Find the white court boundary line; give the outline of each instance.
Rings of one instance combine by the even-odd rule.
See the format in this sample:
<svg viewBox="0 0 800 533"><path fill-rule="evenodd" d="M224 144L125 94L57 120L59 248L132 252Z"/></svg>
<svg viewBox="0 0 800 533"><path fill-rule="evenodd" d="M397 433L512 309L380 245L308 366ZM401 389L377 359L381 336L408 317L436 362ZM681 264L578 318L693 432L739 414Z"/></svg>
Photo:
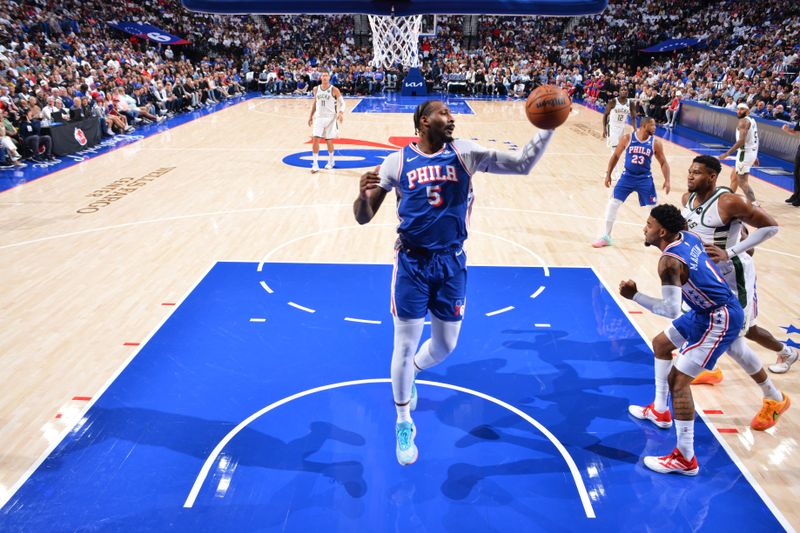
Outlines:
<svg viewBox="0 0 800 533"><path fill-rule="evenodd" d="M184 503L183 508L192 508L201 488L207 477L213 464L226 445L242 430L256 419L269 412L294 400L317 393L338 388L367 384L392 383L390 378L373 378L335 383L306 390L292 395L272 403L253 414L241 422L226 435L216 446L209 455L202 467ZM478 391L450 384L418 379L416 383L448 389L472 395L500 406L522 418L537 429L554 445L566 462L577 488L587 518L596 518L587 490L576 464L562 443L542 424L521 410L503 401Z"/></svg>
<svg viewBox="0 0 800 533"><path fill-rule="evenodd" d="M381 325L383 321L379 320L365 319L349 317L345 317L344 320L347 321L356 323L360 323L377 325Z"/></svg>
<svg viewBox="0 0 800 533"><path fill-rule="evenodd" d="M72 430L77 425L83 421L84 416L88 411L127 367L180 306L205 278L216 265L217 261L214 261L176 303L171 312L167 313L149 334L142 340L140 344L118 369L92 397L90 401L86 402L85 407L81 410L80 417L76 423L65 428L57 439L41 455L12 487L6 495L0 496L0 508L4 508L22 486Z"/></svg>
<svg viewBox="0 0 800 533"><path fill-rule="evenodd" d="M711 432L754 490L786 531L791 532L795 531L790 523L774 503L733 450L720 435L716 428L709 420L696 400L695 401L695 409L697 414L704 422ZM647 337L637 322L630 318L625 308L614 291L609 290L609 286L594 267L589 267L594 273L597 278L635 329L642 339L652 351L652 346L651 342Z"/></svg>
<svg viewBox="0 0 800 533"><path fill-rule="evenodd" d="M316 312L316 310L303 306L292 301L288 301L290 302L287 302L289 306L308 313L312 313L312 314Z"/></svg>
<svg viewBox="0 0 800 533"><path fill-rule="evenodd" d="M516 308L513 306L508 306L506 307L489 312L485 313L485 316L490 317L504 313L512 310Z"/></svg>

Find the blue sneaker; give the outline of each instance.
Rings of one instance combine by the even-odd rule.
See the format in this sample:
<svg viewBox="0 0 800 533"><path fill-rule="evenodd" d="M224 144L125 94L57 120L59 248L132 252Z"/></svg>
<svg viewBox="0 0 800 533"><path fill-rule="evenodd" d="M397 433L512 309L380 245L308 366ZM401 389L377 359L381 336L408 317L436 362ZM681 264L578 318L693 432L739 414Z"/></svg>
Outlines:
<svg viewBox="0 0 800 533"><path fill-rule="evenodd" d="M396 424L396 435L397 439L396 454L398 462L404 466L412 464L418 459L418 450L414 442L414 438L416 433L416 429L413 422L401 422Z"/></svg>
<svg viewBox="0 0 800 533"><path fill-rule="evenodd" d="M417 401L418 401L416 385L414 380L412 383L411 395L410 402L410 409L411 411L415 411L417 406Z"/></svg>

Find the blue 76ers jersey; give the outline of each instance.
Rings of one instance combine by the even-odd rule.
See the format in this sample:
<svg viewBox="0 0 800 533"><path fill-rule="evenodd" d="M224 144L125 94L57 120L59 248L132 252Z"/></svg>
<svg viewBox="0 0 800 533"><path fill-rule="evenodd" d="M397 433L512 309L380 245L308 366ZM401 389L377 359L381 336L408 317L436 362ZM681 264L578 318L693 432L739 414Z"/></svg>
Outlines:
<svg viewBox="0 0 800 533"><path fill-rule="evenodd" d="M472 200L471 176L452 143L446 143L439 152L429 155L422 153L413 143L400 150L401 163L399 167L397 191L398 199L398 215L400 222L398 229L401 239L408 246L433 250L445 250L461 246L467 237L467 220Z"/></svg>
<svg viewBox="0 0 800 533"><path fill-rule="evenodd" d="M663 255L674 257L688 266L689 278L682 288L683 299L691 308L700 313L708 313L713 310L724 305L739 305L737 299L710 258L706 253L702 242L699 237L688 231L681 231L679 239L665 248Z"/></svg>
<svg viewBox="0 0 800 533"><path fill-rule="evenodd" d="M637 137L637 133L633 131L630 141L625 153L625 161L624 165L625 173L633 177L652 178L651 171L651 163L654 150L653 144L654 140L654 136L650 135L646 141L642 142Z"/></svg>

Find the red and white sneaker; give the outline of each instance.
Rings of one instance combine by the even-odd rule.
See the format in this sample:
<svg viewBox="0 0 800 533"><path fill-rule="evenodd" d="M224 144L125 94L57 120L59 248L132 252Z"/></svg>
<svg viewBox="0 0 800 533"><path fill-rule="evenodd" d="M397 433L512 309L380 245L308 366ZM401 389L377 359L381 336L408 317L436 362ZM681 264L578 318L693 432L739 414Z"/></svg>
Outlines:
<svg viewBox="0 0 800 533"><path fill-rule="evenodd" d="M647 468L659 473L677 473L689 476L694 476L698 474L699 468L696 455L690 460L686 460L678 448L676 448L668 455L659 457L655 456L645 456L644 463Z"/></svg>
<svg viewBox="0 0 800 533"><path fill-rule="evenodd" d="M673 422L670 410L668 408L663 412L659 412L654 409L654 402L646 406L630 405L628 410L631 415L638 419L652 421L658 428L667 429L671 427Z"/></svg>

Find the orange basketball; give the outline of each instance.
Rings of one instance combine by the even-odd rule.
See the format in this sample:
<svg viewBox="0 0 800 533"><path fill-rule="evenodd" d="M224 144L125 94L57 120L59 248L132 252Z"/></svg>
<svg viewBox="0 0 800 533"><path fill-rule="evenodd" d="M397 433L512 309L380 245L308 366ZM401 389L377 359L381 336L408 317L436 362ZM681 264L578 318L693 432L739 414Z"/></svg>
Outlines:
<svg viewBox="0 0 800 533"><path fill-rule="evenodd" d="M543 85L534 90L529 96L526 103L526 114L529 121L538 128L543 129L554 129L564 123L569 115L571 108L571 100L567 92L560 88L552 85Z"/></svg>

